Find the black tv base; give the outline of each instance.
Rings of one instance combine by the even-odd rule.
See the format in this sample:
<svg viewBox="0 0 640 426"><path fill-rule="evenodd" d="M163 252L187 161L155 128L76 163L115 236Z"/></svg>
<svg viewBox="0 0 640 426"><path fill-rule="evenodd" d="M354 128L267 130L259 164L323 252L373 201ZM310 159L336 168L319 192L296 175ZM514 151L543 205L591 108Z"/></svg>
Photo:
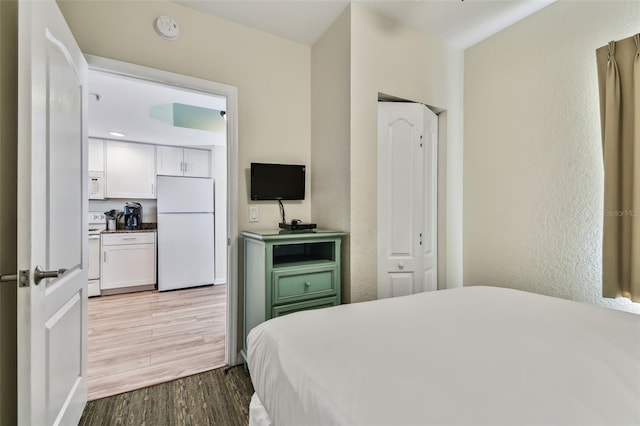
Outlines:
<svg viewBox="0 0 640 426"><path fill-rule="evenodd" d="M317 225L312 223L304 223L299 222L295 223L279 223L279 228L289 231L300 231L316 229Z"/></svg>

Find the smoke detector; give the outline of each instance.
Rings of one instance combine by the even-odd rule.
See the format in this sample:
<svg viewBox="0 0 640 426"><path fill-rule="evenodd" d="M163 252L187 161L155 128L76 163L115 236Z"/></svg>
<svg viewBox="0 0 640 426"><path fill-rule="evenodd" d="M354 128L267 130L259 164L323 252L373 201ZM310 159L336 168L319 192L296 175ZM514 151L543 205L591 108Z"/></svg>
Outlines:
<svg viewBox="0 0 640 426"><path fill-rule="evenodd" d="M155 24L155 28L157 33L162 37L169 40L176 40L179 36L179 28L177 22L172 18L168 16L161 16L156 19Z"/></svg>

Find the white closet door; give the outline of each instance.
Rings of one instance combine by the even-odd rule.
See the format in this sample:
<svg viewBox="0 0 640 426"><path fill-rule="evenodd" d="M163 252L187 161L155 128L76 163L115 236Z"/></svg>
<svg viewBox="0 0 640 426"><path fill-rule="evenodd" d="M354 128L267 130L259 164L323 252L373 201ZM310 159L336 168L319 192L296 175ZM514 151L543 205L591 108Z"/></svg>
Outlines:
<svg viewBox="0 0 640 426"><path fill-rule="evenodd" d="M423 291L437 290L437 186L438 142L438 118L436 114L426 107L421 105L423 109L424 119L423 148L422 146L423 164L422 178L423 184L423 204L421 213L423 218L423 227L420 250L422 258L421 263L423 277L422 281Z"/></svg>
<svg viewBox="0 0 640 426"><path fill-rule="evenodd" d="M423 105L412 103L379 103L378 152L378 298L406 295L437 288L436 254L437 240L436 230L437 220L437 117Z"/></svg>

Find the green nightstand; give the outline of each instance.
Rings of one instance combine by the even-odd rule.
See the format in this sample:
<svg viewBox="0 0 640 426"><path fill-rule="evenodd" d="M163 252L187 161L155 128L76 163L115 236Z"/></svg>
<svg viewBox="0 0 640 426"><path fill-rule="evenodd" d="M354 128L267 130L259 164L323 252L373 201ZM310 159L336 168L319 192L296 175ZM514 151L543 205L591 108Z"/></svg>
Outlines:
<svg viewBox="0 0 640 426"><path fill-rule="evenodd" d="M245 231L241 233L244 238L244 336L242 354L246 361L246 339L250 330L262 322L275 317L303 310L320 308L338 305L341 301L341 242L346 233L338 231L316 230L312 232L275 231Z"/></svg>

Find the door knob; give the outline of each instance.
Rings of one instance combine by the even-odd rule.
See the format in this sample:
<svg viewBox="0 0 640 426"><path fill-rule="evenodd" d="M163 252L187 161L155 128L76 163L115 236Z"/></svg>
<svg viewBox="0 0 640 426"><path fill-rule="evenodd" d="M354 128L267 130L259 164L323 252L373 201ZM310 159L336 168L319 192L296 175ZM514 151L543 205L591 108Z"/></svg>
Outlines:
<svg viewBox="0 0 640 426"><path fill-rule="evenodd" d="M52 271L43 271L41 267L37 265L34 271L34 282L37 286L42 279L56 278L64 274L68 270L64 269L60 269Z"/></svg>

